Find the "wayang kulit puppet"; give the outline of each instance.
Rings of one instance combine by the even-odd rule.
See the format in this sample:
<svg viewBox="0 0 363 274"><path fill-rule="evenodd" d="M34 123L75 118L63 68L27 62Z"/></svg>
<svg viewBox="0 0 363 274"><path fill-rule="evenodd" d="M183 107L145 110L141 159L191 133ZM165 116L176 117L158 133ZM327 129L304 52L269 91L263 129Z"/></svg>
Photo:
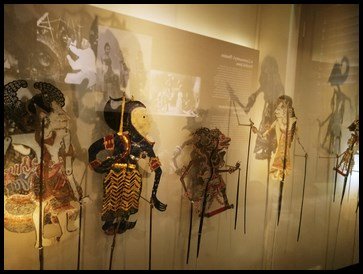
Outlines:
<svg viewBox="0 0 363 274"><path fill-rule="evenodd" d="M333 95L330 104L331 108L331 112L323 122L318 119L319 124L319 128L321 128L328 122L327 128L321 146L323 148L330 154L338 153L340 151L341 133L341 125L343 122L345 111L345 103L347 100L352 108L351 99L342 92L340 86L344 84L347 79L349 75L349 59L344 56L341 61L341 63L336 62L333 67L330 75L328 81L331 86L335 87ZM344 73L342 70L343 66L345 68Z"/></svg>
<svg viewBox="0 0 363 274"><path fill-rule="evenodd" d="M276 145L275 152L273 155L269 171L270 175L272 179L280 181L280 189L278 207L278 212L277 225L279 222L282 202L283 186L287 177L290 173L292 169L291 156L291 148L295 135L297 135L297 119L292 103L292 98L286 95L282 95L277 99L275 112L274 110L275 119L269 128L263 132L259 131L256 127L252 127L252 131L257 134L262 138L267 138L267 136L273 132L276 136ZM304 148L301 144L298 137L296 136L299 144L305 153L305 164L304 181L303 192L304 194L306 171L307 155Z"/></svg>
<svg viewBox="0 0 363 274"><path fill-rule="evenodd" d="M4 122L5 126L4 147L4 226L8 231L23 233L35 230L36 234L36 246L40 252L40 264L42 270L43 264L43 247L48 246L58 241L68 233L77 229L78 224L73 225L73 229L69 229L69 224L79 218L80 205L82 198L82 189L73 176L73 150L69 128L70 119L62 107L65 105L65 99L61 91L51 84L43 82L34 82L34 87L38 92L29 100L21 101L17 94L19 89L28 87L28 83L24 80L16 80L4 85ZM46 224L58 224L62 233L56 237L50 238L44 237L44 228Z"/></svg>
<svg viewBox="0 0 363 274"><path fill-rule="evenodd" d="M224 157L227 151L231 139L223 134L218 128L212 129L202 127L194 132L191 138L175 151L173 158L174 164L177 170L176 172L179 176L184 190L184 194L190 201L190 221L188 245L187 262L188 264L193 214L194 210L200 217L200 221L198 235L197 258L198 257L202 232L203 221L204 217L211 217L226 210L233 208L233 204L229 204L226 192L226 184L223 179L221 174L225 172L232 173L239 169L238 161L235 166L229 166L225 164ZM190 161L186 167L178 168L176 159L184 148L189 145L193 147L190 156ZM219 208L211 210L213 204L218 204ZM226 169L221 169L225 166L229 167Z"/></svg>
<svg viewBox="0 0 363 274"><path fill-rule="evenodd" d="M129 229L135 228L136 220L132 221L129 219L139 211L139 200L141 196L142 186L142 177L139 170L138 161L143 158L149 157L149 164L151 171L155 172L154 184L152 190L150 204L160 211L166 211L166 205L159 201L156 196L162 172L160 160L155 154L153 147L155 143L149 139L148 134L150 127L150 120L145 105L139 101L129 100L124 96L119 100L110 99L106 104L104 110L104 117L107 124L116 133L105 136L93 143L89 148L89 162L92 169L99 173L105 173L103 188L102 221L104 221L102 228L107 235L114 235L123 233ZM101 152L108 153L108 156L101 158ZM121 101L121 105L115 108L114 105ZM112 248L111 252L110 269L112 262Z"/></svg>
<svg viewBox="0 0 363 274"><path fill-rule="evenodd" d="M249 155L251 136L251 132L255 133L262 142L269 142L273 140L273 146L271 149L271 156L269 159L269 175L272 179L280 181L280 185L278 207L277 226L279 223L283 194L283 186L287 177L290 173L292 169L290 148L296 134L297 137L297 129L296 125L297 121L292 103L292 98L286 95L280 95L273 104L275 107L273 114L274 114L274 119L266 129L262 131L256 128L250 118L250 124L244 124L240 123L235 106L234 108L239 126L249 126L250 130L248 148L248 155ZM305 162L303 186L301 210L300 211L300 217L298 235L297 239L299 240L301 226L304 195L307 163L307 154L298 137L297 140L302 149L305 153ZM246 202L248 165L249 160L247 155L246 179L245 188L245 202ZM245 226L246 224L246 211L244 215L245 217ZM293 155L297 157L301 155ZM246 210L246 203L245 204L245 212ZM270 135L274 136L272 139Z"/></svg>
<svg viewBox="0 0 363 274"><path fill-rule="evenodd" d="M261 113L261 121L258 130L262 132L267 130L275 120L274 111L276 107L276 102L278 97L284 94L284 88L282 84L277 61L273 56L266 56L261 63L261 72L259 78L259 88L248 97L248 101L244 104L241 102L231 84L227 83L226 89L229 93L231 101L230 108L233 106L239 126L245 126L250 128L249 133L249 140L247 150L247 157L245 177L244 217L244 233L246 234L247 207L246 209L247 201L248 171L249 165L249 160L251 141L251 130L254 124L250 119L249 123L240 123L240 121L237 113L236 104L240 106L244 113L248 114L255 105L258 98L262 96L264 101L263 109ZM272 154L275 153L276 145L276 136L273 131L263 139L261 135L257 135L253 151L256 159L259 160L266 161L268 169L270 168ZM269 174L267 177L266 190L265 215L266 215L269 195ZM235 220L235 230L237 225L237 217ZM238 207L236 207L236 217L237 215ZM236 200L238 200L238 191Z"/></svg>
<svg viewBox="0 0 363 274"><path fill-rule="evenodd" d="M359 119L357 119L347 128L351 131L351 135L347 142L348 147L346 149L343 153L336 157L341 158L336 167L333 167L337 174L338 173L344 177L344 182L341 200L341 204L342 203L344 196L346 188L347 179L350 173L351 174L352 173L354 164L355 163L354 159L354 155L357 154L359 146ZM335 183L334 190L334 195L335 193L336 185Z"/></svg>

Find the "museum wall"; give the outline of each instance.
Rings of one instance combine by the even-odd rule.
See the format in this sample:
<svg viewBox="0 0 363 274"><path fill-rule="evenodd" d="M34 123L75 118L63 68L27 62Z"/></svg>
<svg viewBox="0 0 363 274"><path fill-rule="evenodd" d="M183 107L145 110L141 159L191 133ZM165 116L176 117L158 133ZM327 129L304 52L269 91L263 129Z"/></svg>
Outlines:
<svg viewBox="0 0 363 274"><path fill-rule="evenodd" d="M165 211L152 210L151 266L149 262L150 208L148 202L153 189L154 172L150 172L147 158L139 161L143 183L138 213L130 218L137 221L134 228L116 236L112 269L335 269L359 262L359 225L357 203L359 168L359 156L355 156L355 165L346 185L344 200L340 203L345 178L337 174L335 199L332 201L336 173L333 169L336 159L335 154L344 152L351 133L347 128L358 116L358 71L357 23L359 16L356 5L317 5L317 9L308 5L187 5L183 4L143 5L125 4L111 5L33 5L5 5L5 49L4 56L5 84L17 79L53 82L65 95L65 110L70 120L69 129L74 150L73 175L87 196L82 207L82 228L65 234L55 244L44 247L44 269L77 269L77 254L80 254L80 269L108 269L113 236L104 234L101 217L104 174L96 173L89 165L89 147L97 140L113 132L104 121L103 110L108 97L121 98L119 90L103 90L102 66L105 42L110 42L113 65L122 58L130 70L124 90L127 97L142 101L150 112L151 124L150 134L155 142L153 149L161 162L162 174L157 194L158 199L168 205ZM240 162L240 170L220 174L226 185L226 197L234 207L204 220L199 254L197 258L199 218L194 212L190 241L189 260L186 264L190 221L190 203L185 194L177 169L188 165L193 149L185 143L196 130L203 126L211 129L218 128L231 139L224 161L231 167ZM96 57L95 86L90 88L81 83L54 80L57 73L50 69L39 74L27 74L28 70L12 71L29 56L41 60L44 53L32 53L32 39L42 40L42 33L38 28L36 34L30 22L46 22L48 17L52 23L59 17L83 26L79 32L91 42L90 32L97 26L97 38L94 42ZM290 149L291 169L284 182L282 192L280 180L270 178L268 173L271 162L256 149L258 135L251 132L250 119L259 130L266 117L265 109L277 99L277 93L291 96L297 119L296 135ZM34 246L36 232L16 233L4 228L4 269L39 269L39 251ZM155 98L165 98L163 81L175 81L174 90L189 89L194 98L194 105L187 112L176 104L166 107ZM338 84L330 84L328 80L335 63L341 63L343 70L350 66L348 78ZM322 27L330 23L347 24L350 42L342 45L336 40L346 29L331 30ZM338 135L330 125L334 122L341 131L340 147L335 150L322 147ZM60 236L60 225L56 222L51 222L44 231L46 238ZM34 91L29 87L20 90L18 97L28 98ZM28 42L28 51L19 55L19 40ZM327 45L320 37L323 32L333 41ZM22 31L22 25L28 34L23 37L13 33ZM277 225L279 197L282 201L280 217ZM37 148L33 134L27 141ZM349 66L342 61L343 56L349 57ZM76 248L81 234L81 247ZM123 67L116 64L116 70L120 71ZM319 127L319 121L328 121Z"/></svg>

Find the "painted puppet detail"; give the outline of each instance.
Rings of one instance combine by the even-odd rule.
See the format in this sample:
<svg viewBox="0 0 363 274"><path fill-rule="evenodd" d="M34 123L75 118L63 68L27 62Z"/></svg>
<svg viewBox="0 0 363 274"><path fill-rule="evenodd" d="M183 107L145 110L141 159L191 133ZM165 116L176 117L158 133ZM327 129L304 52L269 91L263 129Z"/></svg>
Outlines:
<svg viewBox="0 0 363 274"><path fill-rule="evenodd" d="M204 190L208 180L207 199L207 210L211 207L214 201L217 201L225 210L234 206L229 204L226 194L226 185L220 173L227 172L232 173L238 169L239 165L238 162L235 167L230 167L227 169L221 169L225 164L224 157L229 146L230 138L226 136L217 128L211 130L204 127L195 131L191 139L184 144L189 145L193 145L193 150L190 155L191 159L187 167L184 166L181 170L177 171L181 176L180 181L181 179L186 196L195 204L195 211L200 215L202 211L202 207ZM186 183L185 178L192 176L193 178ZM209 213L204 214L209 217L215 215L211 212ZM176 153L180 153L181 147L180 150Z"/></svg>
<svg viewBox="0 0 363 274"><path fill-rule="evenodd" d="M77 217L79 206L79 200L82 195L82 190L74 179L72 170L73 150L70 138L69 125L69 118L62 108L65 104L63 95L60 90L48 83L36 82L34 88L41 91L25 102L21 102L17 97L17 92L20 87L27 88L27 81L18 80L7 84L4 88L6 98L14 98L10 100L5 100L4 105L8 112L5 116L5 124L9 126L6 131L6 136L4 140L7 144L7 148L4 152L5 160L4 172L5 206L5 228L14 232L26 232L36 229L36 247L39 243L38 231L42 231L45 224L55 223L60 225L61 235L54 238L42 238L42 246L50 245L70 231L68 227L68 221ZM40 148L42 140L41 131L41 122L44 118L45 123L44 133L43 175L43 181L40 180ZM14 191L12 185L20 183L22 191ZM11 108L16 113L25 112L21 115L15 115L15 119L11 119ZM42 213L41 228L39 222L40 209ZM24 121L26 122L19 127L17 123ZM42 198L42 209L38 204ZM41 183L43 192L39 192ZM32 213L32 225L29 217ZM19 212L13 211L17 207ZM24 217L20 212L26 213ZM34 207L32 212L28 211Z"/></svg>
<svg viewBox="0 0 363 274"><path fill-rule="evenodd" d="M128 229L132 229L135 225L137 221L129 221L129 217L138 212L139 200L141 196L142 186L142 178L138 168L138 161L142 158L149 157L149 164L151 171L155 172L154 184L151 197L151 201L156 208L160 211L166 211L166 205L162 203L157 199L156 195L162 171L159 159L155 154L153 149L154 143L147 138L147 133L150 127L150 122L144 105L138 101L126 100L122 121L123 127L122 133L119 130L120 122L122 116L119 108L113 109L114 100L110 100L106 103L104 114L106 122L110 128L117 132L113 134L103 137L92 144L89 149L89 160L91 168L99 173L106 173L103 185L103 194L102 219L105 223L102 227L106 234L112 235L117 227L117 233L123 233ZM111 154L103 160L97 156L102 151Z"/></svg>
<svg viewBox="0 0 363 274"><path fill-rule="evenodd" d="M200 218L199 230L198 231L197 258L199 254L204 217L211 217L224 211L233 208L233 204L229 204L226 192L226 184L220 174L225 172L232 173L239 169L240 164L237 162L235 166L228 166L228 169L222 169L226 165L224 159L227 150L231 139L223 134L219 129L211 129L203 127L193 132L192 137L174 152L173 160L176 170L184 189L184 194L190 201L190 218L188 244L187 259L187 264L189 259L191 235L193 216L193 211L197 213ZM184 166L179 170L176 159L180 154L183 148L188 145L192 145L192 150L190 154L190 160L188 166ZM221 207L211 210L215 200Z"/></svg>
<svg viewBox="0 0 363 274"><path fill-rule="evenodd" d="M281 180L288 175L291 171L290 149L296 130L296 125L297 119L295 115L294 110L292 106L292 100L289 96L283 95L278 98L276 105L276 108L274 112L276 118L268 129L264 132L258 131L256 127L252 127L252 131L258 135L263 138L267 138L268 135L273 133L276 137L277 141L275 150L276 151L272 158L270 169L270 175L273 179L277 180Z"/></svg>

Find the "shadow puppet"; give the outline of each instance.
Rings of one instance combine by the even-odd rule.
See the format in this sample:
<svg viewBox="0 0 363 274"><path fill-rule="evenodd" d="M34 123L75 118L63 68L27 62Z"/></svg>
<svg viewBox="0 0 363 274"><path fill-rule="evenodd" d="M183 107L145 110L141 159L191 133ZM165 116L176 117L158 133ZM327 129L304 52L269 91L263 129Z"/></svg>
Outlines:
<svg viewBox="0 0 363 274"><path fill-rule="evenodd" d="M344 94L341 90L340 86L346 81L349 75L349 59L345 56L341 59L341 63L335 63L333 67L330 75L328 81L333 88L334 86L334 92L330 102L331 112L327 118L323 121L318 120L320 130L328 121L327 129L323 140L321 146L327 153L331 154L335 154L340 152L341 142L341 124L342 126L345 110L345 102L348 101L350 105L350 108L352 108L351 99ZM345 70L343 74L342 69L345 65Z"/></svg>
<svg viewBox="0 0 363 274"><path fill-rule="evenodd" d="M23 233L35 230L36 234L36 247L48 246L63 238L71 232L76 231L78 226L75 222L80 208L79 203L83 191L73 176L73 149L69 127L70 118L62 108L65 103L63 94L59 89L49 83L41 82L34 83L34 88L39 91L28 100L20 100L17 94L19 89L28 87L28 82L24 80L16 80L4 85L4 122L5 126L4 147L4 194L5 212L4 225L7 230L14 232ZM58 224L61 234L52 238L45 238L43 232L46 224ZM41 123L42 119L44 123L44 135L42 138L42 130ZM70 220L75 224L73 229L69 229ZM40 156L42 149L44 157ZM40 147L44 141L44 148ZM43 160L43 166L39 163ZM40 246L40 234L42 238Z"/></svg>
<svg viewBox="0 0 363 274"><path fill-rule="evenodd" d="M261 71L259 79L260 86L256 91L249 96L247 104L245 105L241 102L231 86L227 83L227 88L230 94L232 102L236 102L243 110L247 114L254 105L258 95L262 94L264 99L264 105L262 113L262 118L258 130L262 132L266 131L271 125L275 119L274 114L274 110L277 108L275 104L278 97L284 94L284 89L281 80L276 59L270 56L266 56L262 62L261 67ZM269 138L264 139L259 136L257 136L256 142L254 150L255 158L259 160L266 160L270 161L271 154L275 152L276 142L276 134L272 134L267 137Z"/></svg>

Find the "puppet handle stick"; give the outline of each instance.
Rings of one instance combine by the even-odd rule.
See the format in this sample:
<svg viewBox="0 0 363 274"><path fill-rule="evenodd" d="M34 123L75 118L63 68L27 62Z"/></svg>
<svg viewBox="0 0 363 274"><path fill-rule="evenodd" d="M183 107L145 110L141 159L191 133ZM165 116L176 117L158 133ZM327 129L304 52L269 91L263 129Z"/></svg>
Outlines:
<svg viewBox="0 0 363 274"><path fill-rule="evenodd" d="M335 172L334 187L333 198L333 202L335 202L336 189L337 181L337 175L338 173L336 169ZM336 154L336 166L338 166L339 156L340 155Z"/></svg>
<svg viewBox="0 0 363 274"><path fill-rule="evenodd" d="M123 120L125 105L126 97L124 92L122 99L121 110L120 122L119 129L119 130L118 134L121 135L122 135L123 131Z"/></svg>
<svg viewBox="0 0 363 274"><path fill-rule="evenodd" d="M240 168L238 168L238 179L237 186L236 201L235 219L234 227L235 231L236 229L238 214L238 209L239 193L240 177Z"/></svg>
<svg viewBox="0 0 363 274"><path fill-rule="evenodd" d="M111 251L109 265L109 270L113 270L112 269L113 253L116 242L116 238L117 232L121 223L121 219L122 221L121 217L118 222L117 226L114 230L113 241L112 240Z"/></svg>
<svg viewBox="0 0 363 274"><path fill-rule="evenodd" d="M190 248L191 236L192 228L193 212L193 201L191 201L190 204L190 220L189 229L188 242L187 253L187 257L186 264L188 264L189 260Z"/></svg>
<svg viewBox="0 0 363 274"><path fill-rule="evenodd" d="M80 207L79 212L79 228L78 243L78 247L77 264L77 270L80 270L80 265L81 247L81 241L82 223L83 204L82 202L83 198L87 196L83 196L83 192L82 195L79 196L79 203ZM83 174L81 180L80 184L82 183L83 179L84 178L87 171L87 166L86 166Z"/></svg>
<svg viewBox="0 0 363 274"><path fill-rule="evenodd" d="M201 240L203 223L204 219L204 215L206 206L207 195L209 183L214 175L212 161L212 156L213 156L215 151L217 150L219 143L217 139L217 143L215 147L211 153L209 160L210 161L211 173L209 178L206 184L203 201L201 216L198 233L197 253L197 259L198 257L200 248L200 244Z"/></svg>
<svg viewBox="0 0 363 274"><path fill-rule="evenodd" d="M245 189L244 206L244 234L246 234L246 230L247 208L246 209L247 203L247 191L248 177L249 159L250 148L251 138L252 128L253 124L252 121L251 121L249 133L249 140L248 144L247 159L246 168L245 185Z"/></svg>
<svg viewBox="0 0 363 274"><path fill-rule="evenodd" d="M302 218L303 208L304 199L305 187L306 177L307 163L307 159L308 155L306 153L305 155L305 160L304 173L303 186L302 199L300 213L299 226L298 230L297 241L299 241L301 229Z"/></svg>
<svg viewBox="0 0 363 274"><path fill-rule="evenodd" d="M83 207L81 199L83 198L81 197L80 196L79 203L80 201L79 218L79 228L78 247L77 264L77 270L80 270L80 257L81 241L81 237L82 221L82 211Z"/></svg>
<svg viewBox="0 0 363 274"><path fill-rule="evenodd" d="M153 208L153 204L150 200L150 212L149 229L149 266L148 270L151 270L151 258L152 252L151 254L152 250L152 214Z"/></svg>
<svg viewBox="0 0 363 274"><path fill-rule="evenodd" d="M38 237L39 243L39 256L40 270L44 270L44 252L42 240L43 240L43 226L42 228L43 222L43 209L42 211L43 204L43 200L42 202L43 196L43 187L44 159L44 118L42 118L41 125L41 133L42 131L41 138L41 145L40 166L40 172L39 193L39 233Z"/></svg>

